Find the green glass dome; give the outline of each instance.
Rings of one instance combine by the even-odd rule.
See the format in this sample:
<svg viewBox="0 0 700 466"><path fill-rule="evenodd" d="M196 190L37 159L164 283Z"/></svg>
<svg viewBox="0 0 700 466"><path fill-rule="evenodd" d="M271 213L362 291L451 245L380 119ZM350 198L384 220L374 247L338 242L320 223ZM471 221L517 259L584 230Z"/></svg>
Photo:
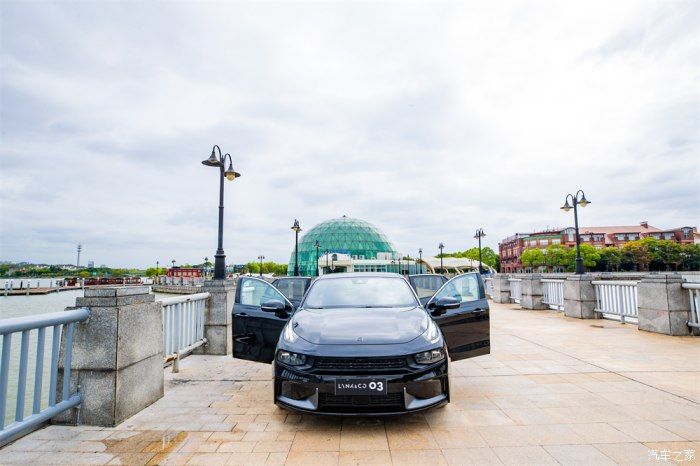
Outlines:
<svg viewBox="0 0 700 466"><path fill-rule="evenodd" d="M326 250L332 253L340 253L363 257L365 259L377 259L377 253L387 253L396 254L393 245L381 231L365 221L344 216L340 218L331 219L318 224L306 232L299 240L299 274L303 276L315 276L317 259L316 240L320 245L319 254L323 255ZM295 254L292 250L288 268L288 275L293 275Z"/></svg>

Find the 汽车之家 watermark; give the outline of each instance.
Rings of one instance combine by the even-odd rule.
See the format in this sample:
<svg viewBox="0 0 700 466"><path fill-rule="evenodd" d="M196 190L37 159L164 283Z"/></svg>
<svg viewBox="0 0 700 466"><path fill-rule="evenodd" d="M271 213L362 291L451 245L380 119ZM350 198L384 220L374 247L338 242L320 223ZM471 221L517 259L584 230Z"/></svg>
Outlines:
<svg viewBox="0 0 700 466"><path fill-rule="evenodd" d="M663 450L655 449L650 449L648 452L648 460L655 460L659 462L663 461L668 462L686 462L695 460L695 449L676 450L662 449Z"/></svg>

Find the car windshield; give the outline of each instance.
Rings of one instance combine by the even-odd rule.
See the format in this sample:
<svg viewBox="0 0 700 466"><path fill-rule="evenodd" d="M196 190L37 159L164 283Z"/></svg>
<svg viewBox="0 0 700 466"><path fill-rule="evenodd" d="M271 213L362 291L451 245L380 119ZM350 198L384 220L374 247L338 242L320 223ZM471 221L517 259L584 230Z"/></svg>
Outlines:
<svg viewBox="0 0 700 466"><path fill-rule="evenodd" d="M432 275L428 276L419 276L411 277L410 279L419 298L423 298L432 297L435 293L447 280L442 275Z"/></svg>
<svg viewBox="0 0 700 466"><path fill-rule="evenodd" d="M312 309L349 307L366 308L406 307L418 305L407 281L400 278L386 277L362 277L358 276L326 279L317 281L309 291L303 307Z"/></svg>

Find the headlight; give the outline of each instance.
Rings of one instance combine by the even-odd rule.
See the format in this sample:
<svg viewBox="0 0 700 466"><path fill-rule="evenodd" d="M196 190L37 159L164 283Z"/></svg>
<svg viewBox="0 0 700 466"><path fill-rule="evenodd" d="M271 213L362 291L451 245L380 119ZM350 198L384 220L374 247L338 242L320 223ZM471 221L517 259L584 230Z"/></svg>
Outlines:
<svg viewBox="0 0 700 466"><path fill-rule="evenodd" d="M446 357L443 348L438 348L432 350L419 353L415 354L415 359L417 363L422 364L431 364L442 360Z"/></svg>
<svg viewBox="0 0 700 466"><path fill-rule="evenodd" d="M292 366L296 366L305 364L307 356L291 352L280 350L277 355L277 360L282 363Z"/></svg>
<svg viewBox="0 0 700 466"><path fill-rule="evenodd" d="M440 335L439 329L437 324L433 320L433 319L428 317L428 327L425 333L425 336L429 343L437 343L439 339Z"/></svg>
<svg viewBox="0 0 700 466"><path fill-rule="evenodd" d="M290 343L294 343L297 339L298 338L297 334L293 331L292 326L293 325L291 321L284 327L283 334L283 340L286 342Z"/></svg>

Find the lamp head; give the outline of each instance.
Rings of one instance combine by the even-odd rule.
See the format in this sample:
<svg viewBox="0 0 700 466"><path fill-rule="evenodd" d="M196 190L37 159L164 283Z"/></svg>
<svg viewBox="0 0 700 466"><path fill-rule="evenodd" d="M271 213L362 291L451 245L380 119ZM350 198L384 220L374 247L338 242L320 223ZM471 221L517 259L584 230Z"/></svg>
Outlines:
<svg viewBox="0 0 700 466"><path fill-rule="evenodd" d="M440 242L438 247L439 249L443 249L444 248L444 244L441 242Z"/></svg>
<svg viewBox="0 0 700 466"><path fill-rule="evenodd" d="M224 174L227 179L227 180L232 181L236 178L241 176L239 172L234 171L231 163L229 163L229 167L228 168L224 173Z"/></svg>
<svg viewBox="0 0 700 466"><path fill-rule="evenodd" d="M202 160L202 164L207 165L205 166L219 167L223 165L221 161L216 157L215 151L216 150L212 149L212 152L209 158L203 161Z"/></svg>
<svg viewBox="0 0 700 466"><path fill-rule="evenodd" d="M571 210L571 207L568 202L568 198L565 202L564 206L563 206L560 208L566 212L567 212Z"/></svg>
<svg viewBox="0 0 700 466"><path fill-rule="evenodd" d="M296 219L295 218L293 226L290 228L294 231L298 233L301 229L299 223L300 222Z"/></svg>
<svg viewBox="0 0 700 466"><path fill-rule="evenodd" d="M581 200L578 201L578 203L581 207L585 207L587 205L591 203L585 198L585 194L582 193L582 197Z"/></svg>

